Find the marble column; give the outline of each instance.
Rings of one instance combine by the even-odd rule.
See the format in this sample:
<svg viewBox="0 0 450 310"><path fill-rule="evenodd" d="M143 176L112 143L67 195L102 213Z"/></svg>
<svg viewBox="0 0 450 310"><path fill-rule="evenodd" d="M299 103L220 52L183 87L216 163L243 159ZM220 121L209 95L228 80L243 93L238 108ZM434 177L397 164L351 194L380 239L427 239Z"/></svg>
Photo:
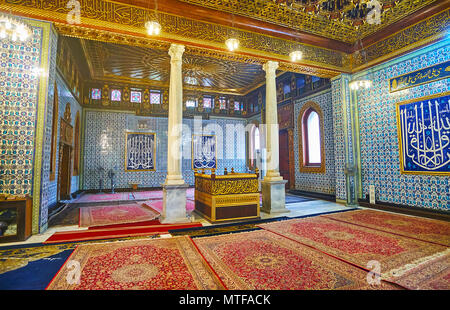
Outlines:
<svg viewBox="0 0 450 310"><path fill-rule="evenodd" d="M288 181L283 179L279 172L279 136L278 115L276 89L276 70L278 67L278 62L269 61L263 65L263 69L266 73L266 106L265 110L266 122L266 159L267 171L266 175L261 183L262 187L263 205L261 211L268 213L278 213L289 212L285 205L285 185Z"/></svg>
<svg viewBox="0 0 450 310"><path fill-rule="evenodd" d="M182 56L185 49L184 45L172 44L168 52L171 57L169 96L168 127L167 174L165 182L162 184L163 190L163 206L161 223L172 223L185 222L189 221L186 215L186 190L188 186L185 182L182 175L182 130L183 98L182 67Z"/></svg>

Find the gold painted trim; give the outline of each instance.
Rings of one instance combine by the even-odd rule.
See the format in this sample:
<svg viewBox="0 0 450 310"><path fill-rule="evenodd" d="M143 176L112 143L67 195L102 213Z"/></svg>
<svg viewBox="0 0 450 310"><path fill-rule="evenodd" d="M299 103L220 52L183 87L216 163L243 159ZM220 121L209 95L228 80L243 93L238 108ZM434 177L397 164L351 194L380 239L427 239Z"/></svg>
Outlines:
<svg viewBox="0 0 450 310"><path fill-rule="evenodd" d="M391 80L392 80L408 75L437 66L441 65L450 61L448 60L442 62L434 64L435 65L430 66L403 74L401 75L396 76L389 79L389 93L393 93L407 89L417 86L423 85L429 83L435 82L446 78L450 78L449 76L442 77L434 80L426 81L421 83L408 86L401 89L399 89L392 91L391 86Z"/></svg>
<svg viewBox="0 0 450 310"><path fill-rule="evenodd" d="M450 95L450 91L447 92L416 98L396 103L396 111L397 129L397 133L399 152L400 170L401 174L412 175L441 175L446 176L450 175L450 172L436 172L432 171L428 172L422 171L405 171L403 167L404 166L403 159L403 155L402 138L400 126L401 122L400 121L400 113L399 111L400 105L403 105L415 102L427 100Z"/></svg>
<svg viewBox="0 0 450 310"><path fill-rule="evenodd" d="M156 148L157 140L156 133L154 132L126 132L125 139L125 153L124 157L125 161L124 164L124 168L125 172L132 172L151 171L156 171ZM128 135L131 134L136 134L149 135L153 135L154 137L154 145L153 156L154 154L153 160L153 164L154 168L152 169L145 169L131 170L127 169L127 147Z"/></svg>

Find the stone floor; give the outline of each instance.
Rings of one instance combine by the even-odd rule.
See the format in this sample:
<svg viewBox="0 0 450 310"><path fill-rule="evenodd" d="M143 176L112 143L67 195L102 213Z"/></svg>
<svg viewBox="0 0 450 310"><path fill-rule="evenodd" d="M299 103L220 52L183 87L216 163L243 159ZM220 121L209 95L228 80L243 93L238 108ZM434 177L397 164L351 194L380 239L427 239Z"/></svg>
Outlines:
<svg viewBox="0 0 450 310"><path fill-rule="evenodd" d="M321 200L312 200L303 202L286 204L287 209L291 212L284 213L268 214L269 213L260 212L261 219L265 219L284 216L289 217L294 217L317 214L321 213L351 209L343 204ZM70 226L62 226L50 227L48 230L41 234L34 235L27 239L26 241L0 244L0 247L21 244L26 244L39 243L43 242L50 237L53 233L63 231L83 230L88 228L81 228L76 225L72 225ZM191 221L201 222L204 226L216 225L209 222L197 214L193 213ZM166 235L161 237L167 237Z"/></svg>

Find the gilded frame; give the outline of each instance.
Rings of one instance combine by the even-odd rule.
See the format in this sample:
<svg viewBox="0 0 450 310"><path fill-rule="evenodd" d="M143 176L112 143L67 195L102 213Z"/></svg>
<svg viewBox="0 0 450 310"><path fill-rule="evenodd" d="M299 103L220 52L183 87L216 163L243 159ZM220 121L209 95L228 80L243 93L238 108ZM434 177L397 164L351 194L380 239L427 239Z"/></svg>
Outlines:
<svg viewBox="0 0 450 310"><path fill-rule="evenodd" d="M299 171L303 173L318 173L322 174L326 173L326 168L325 164L326 160L324 143L325 145L324 133L323 114L322 110L318 104L312 101L309 101L304 104L299 113L297 120L298 133L299 157ZM322 160L320 165L314 166L309 166L305 165L304 159L303 134L303 117L308 110L314 110L319 115L320 133L320 138L321 158Z"/></svg>
<svg viewBox="0 0 450 310"><path fill-rule="evenodd" d="M125 139L125 145L124 164L124 168L125 172L132 172L151 171L156 171L156 151L157 137L155 132L126 132ZM127 146L128 136L129 134L153 135L154 136L154 140L153 153L154 154L153 159L153 169L143 169L133 170L127 169Z"/></svg>
<svg viewBox="0 0 450 310"><path fill-rule="evenodd" d="M201 136L199 137L206 136L210 136L215 137L215 168L203 168L201 169L207 170L217 169L217 136L215 135L209 134L211 135L196 134L192 134L191 149L191 168L192 170L196 169L200 169L201 168L194 168L194 137L197 136Z"/></svg>
<svg viewBox="0 0 450 310"><path fill-rule="evenodd" d="M404 170L403 154L402 135L400 123L400 106L403 105L422 101L436 98L450 95L450 91L445 92L429 96L419 97L396 103L396 110L397 132L399 155L400 171L403 176L403 174L410 175L425 175L450 176L450 172L421 171L414 171Z"/></svg>
<svg viewBox="0 0 450 310"><path fill-rule="evenodd" d="M415 70L411 72L393 77L389 79L389 93L393 93L405 90L414 87L422 85L433 82L439 81L443 79L449 78L450 76L446 76L442 77L432 80L427 81L413 85L408 86L401 89L393 90L392 91L391 85L391 81L395 79L415 73L420 71L430 69L437 66L447 63L450 63L450 61L446 60L448 61L441 62L434 65L430 66L420 69Z"/></svg>

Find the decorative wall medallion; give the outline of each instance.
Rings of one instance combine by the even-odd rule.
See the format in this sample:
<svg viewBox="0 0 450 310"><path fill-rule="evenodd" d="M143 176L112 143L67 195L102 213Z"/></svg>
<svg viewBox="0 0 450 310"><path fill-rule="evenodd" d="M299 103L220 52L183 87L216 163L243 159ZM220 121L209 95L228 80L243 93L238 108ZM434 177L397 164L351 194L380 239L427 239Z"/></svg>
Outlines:
<svg viewBox="0 0 450 310"><path fill-rule="evenodd" d="M152 171L156 170L155 166L156 146L156 133L140 133L136 132L134 133L126 133L125 158L125 171Z"/></svg>
<svg viewBox="0 0 450 310"><path fill-rule="evenodd" d="M397 104L397 122L400 156L400 168L402 173L421 174L450 174L450 93L448 92L443 96L442 94L411 100Z"/></svg>

